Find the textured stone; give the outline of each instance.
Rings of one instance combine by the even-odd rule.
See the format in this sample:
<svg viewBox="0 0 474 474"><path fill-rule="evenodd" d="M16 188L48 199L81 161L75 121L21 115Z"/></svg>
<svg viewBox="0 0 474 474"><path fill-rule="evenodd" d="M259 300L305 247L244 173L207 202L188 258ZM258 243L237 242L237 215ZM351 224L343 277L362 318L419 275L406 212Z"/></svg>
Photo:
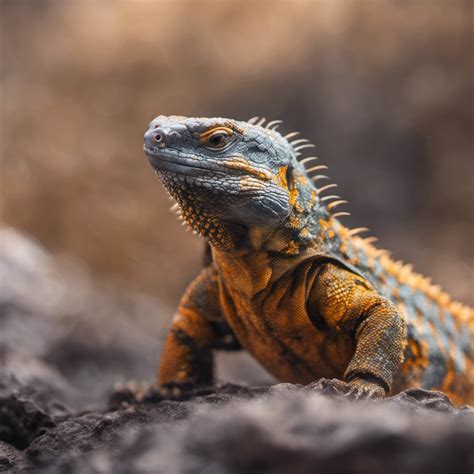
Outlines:
<svg viewBox="0 0 474 474"><path fill-rule="evenodd" d="M352 402L340 394L330 381L305 387L289 384L252 387L235 384L221 385L186 394L179 400L164 399L145 383L128 381L133 377L154 371L156 353L153 334L146 325L136 324L144 310L143 303L125 296L120 300L110 293L99 294L76 280L57 281L45 272L51 262L41 253L23 245L23 261L10 251L8 261L0 252L0 269L15 277L3 280L0 295L0 353L2 364L0 371L0 472L89 473L287 473L325 472L338 473L420 473L472 472L474 468L474 411L468 407L455 408L447 396L439 392L411 389L384 400ZM123 381L114 388L114 379Z"/></svg>

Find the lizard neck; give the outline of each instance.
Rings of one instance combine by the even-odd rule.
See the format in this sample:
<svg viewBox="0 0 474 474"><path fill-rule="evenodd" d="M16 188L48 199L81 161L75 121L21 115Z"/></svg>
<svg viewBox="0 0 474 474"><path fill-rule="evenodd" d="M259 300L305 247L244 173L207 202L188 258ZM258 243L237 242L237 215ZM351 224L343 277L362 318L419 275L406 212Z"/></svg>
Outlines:
<svg viewBox="0 0 474 474"><path fill-rule="evenodd" d="M261 249L287 255L298 255L306 249L318 247L322 249L327 246L336 233L335 228L342 226L331 215L329 211L319 198L315 187L308 189L300 190L289 215L277 228L266 231L262 229L253 229L249 231L249 243L251 248L255 250Z"/></svg>
<svg viewBox="0 0 474 474"><path fill-rule="evenodd" d="M204 235L202 231L198 231L209 241L212 246L224 251L235 253L240 255L253 253L261 251L274 252L290 256L299 254L307 248L323 247L329 243L335 232L330 228L341 226L332 216L330 211L321 200L317 189L309 178L304 174L297 174L294 179L289 196L290 212L276 227L258 225L248 228L219 220L220 234L227 236L226 241L228 245L222 245L222 241L216 241L213 234ZM192 214L196 214L195 207Z"/></svg>
<svg viewBox="0 0 474 474"><path fill-rule="evenodd" d="M201 200L192 190L185 187L176 187L175 183L166 175L161 175L163 183L168 191L176 200L179 207L178 214L194 232L200 234L214 248L222 252L227 252L238 256L262 251L267 252L274 252L286 255L297 255L309 247L318 247L323 248L328 242L328 231L334 222L331 213L321 200L317 189L311 180L303 173L295 174L289 194L289 201L290 213L277 225L256 225L248 227L219 212L219 206L215 206L212 201Z"/></svg>
<svg viewBox="0 0 474 474"><path fill-rule="evenodd" d="M333 218L328 210L319 200L315 191L305 203L296 203L287 217L277 228L256 227L248 228L220 220L206 214L206 220L196 219L200 214L194 206L191 216L183 209L183 217L189 225L198 230L216 251L232 254L237 257L266 252L281 254L289 256L298 255L306 249L318 247L323 248L332 243L340 228L341 224Z"/></svg>

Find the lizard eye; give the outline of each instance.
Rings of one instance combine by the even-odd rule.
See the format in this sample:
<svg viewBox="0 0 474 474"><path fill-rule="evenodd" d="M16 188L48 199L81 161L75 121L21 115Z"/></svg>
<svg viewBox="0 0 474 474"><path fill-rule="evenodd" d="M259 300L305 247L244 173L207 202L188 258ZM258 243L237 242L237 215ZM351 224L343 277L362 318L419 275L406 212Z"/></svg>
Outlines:
<svg viewBox="0 0 474 474"><path fill-rule="evenodd" d="M218 129L210 134L207 138L206 143L206 147L214 149L221 149L225 147L230 141L232 135L232 131L225 129Z"/></svg>

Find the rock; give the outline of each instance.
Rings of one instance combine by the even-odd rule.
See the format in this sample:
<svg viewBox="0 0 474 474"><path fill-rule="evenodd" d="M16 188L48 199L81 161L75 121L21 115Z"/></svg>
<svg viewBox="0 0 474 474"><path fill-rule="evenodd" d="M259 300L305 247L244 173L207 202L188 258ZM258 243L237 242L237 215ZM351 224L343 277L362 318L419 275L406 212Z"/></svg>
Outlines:
<svg viewBox="0 0 474 474"><path fill-rule="evenodd" d="M472 472L474 468L474 412L470 407L456 408L442 392L411 389L384 400L352 402L341 396L331 380L305 387L289 384L251 387L232 383L204 388L184 395L178 400L166 399L151 388L149 383L130 380L154 373L160 330L152 329L151 316L161 305L134 295L120 294L92 283L86 275L57 274L55 262L36 244L11 232L0 250L0 272L12 277L1 279L0 312L0 472L87 473L288 473L324 472L339 473L420 473Z"/></svg>
<svg viewBox="0 0 474 474"><path fill-rule="evenodd" d="M35 439L26 451L27 459L36 470L43 465L43 472L70 473L103 472L126 473L133 472L234 473L261 472L265 473L308 472L363 473L369 472L404 473L423 473L470 472L474 464L474 419L446 402L444 412L425 406L421 392L413 392L379 402L350 402L302 391L298 386L275 387L254 389L232 385L219 388L212 394L194 397L187 401L168 401L152 402L128 400L126 407L102 413L88 413L69 418ZM399 399L406 396L411 397L410 408L401 404ZM414 412L418 395L420 402Z"/></svg>
<svg viewBox="0 0 474 474"><path fill-rule="evenodd" d="M126 473L133 472L216 472L266 472L271 473L328 471L345 473L386 472L421 473L470 472L474 464L474 418L471 412L455 408L443 394L413 389L381 401L352 402L307 391L296 385L285 384L264 388L253 388L228 384L203 395L196 393L186 401L157 400L141 396L137 399L131 389L124 397L124 389L111 398L112 403L108 409L58 416L43 412L32 401L13 394L8 399L9 425L18 427L17 435L2 436L0 447L0 469L23 468L26 472L71 473L102 472ZM442 402L442 411L436 404Z"/></svg>
<svg viewBox="0 0 474 474"><path fill-rule="evenodd" d="M51 416L39 409L33 402L14 395L6 396L0 398L0 440L20 450L26 449L34 439L40 436L56 425Z"/></svg>
<svg viewBox="0 0 474 474"><path fill-rule="evenodd" d="M172 310L164 307L158 300L140 295L123 293L92 280L85 269L73 262L59 262L47 253L39 244L11 229L0 228L0 354L2 362L0 373L16 378L16 384L24 387L36 387L35 398L54 399L76 410L83 410L89 407L105 407L106 401L115 383L133 378L145 378L154 375L164 325L156 317L157 313L172 314Z"/></svg>
<svg viewBox="0 0 474 474"><path fill-rule="evenodd" d="M0 472L6 472L19 471L27 466L27 462L25 454L11 445L0 440Z"/></svg>

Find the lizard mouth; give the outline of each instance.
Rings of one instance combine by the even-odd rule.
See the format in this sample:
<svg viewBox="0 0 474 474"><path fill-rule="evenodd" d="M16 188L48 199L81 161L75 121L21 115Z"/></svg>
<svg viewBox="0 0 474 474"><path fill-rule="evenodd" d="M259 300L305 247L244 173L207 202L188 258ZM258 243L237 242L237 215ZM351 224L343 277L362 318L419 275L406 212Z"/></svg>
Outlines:
<svg viewBox="0 0 474 474"><path fill-rule="evenodd" d="M156 171L161 171L196 176L202 175L202 172L218 172L219 170L207 164L205 165L200 161L195 158L187 157L171 152L168 150L165 152L161 150L154 149L144 146L144 150L150 164Z"/></svg>
<svg viewBox="0 0 474 474"><path fill-rule="evenodd" d="M183 156L183 154L172 151L168 148L165 150L162 148L144 146L144 151L148 159L151 166L157 171L169 172L199 177L205 174L221 174L225 176L233 175L242 176L249 175L254 176L266 182L271 179L271 174L266 171L253 169L241 158L236 158L224 159L220 164L200 159L193 156Z"/></svg>

